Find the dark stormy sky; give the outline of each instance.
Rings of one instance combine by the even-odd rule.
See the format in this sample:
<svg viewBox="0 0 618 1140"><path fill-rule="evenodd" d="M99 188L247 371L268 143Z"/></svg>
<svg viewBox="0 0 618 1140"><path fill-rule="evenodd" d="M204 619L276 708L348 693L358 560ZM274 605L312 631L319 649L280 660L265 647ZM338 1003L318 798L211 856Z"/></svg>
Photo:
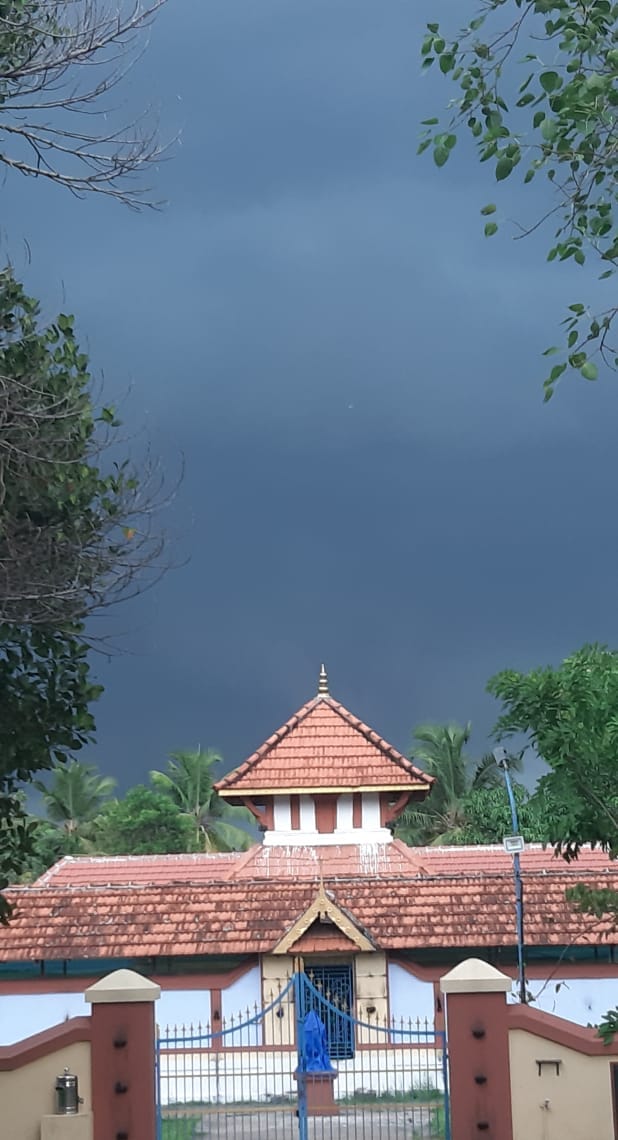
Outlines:
<svg viewBox="0 0 618 1140"><path fill-rule="evenodd" d="M162 764L169 749L201 743L222 749L228 766L239 762L315 691L319 662L327 661L333 694L397 745L406 748L415 722L471 718L480 753L497 711L484 686L494 670L556 661L587 640L617 641L616 384L567 383L549 407L542 406L540 351L553 340L564 305L596 290L593 274L545 265L542 241L512 242L513 227L489 243L482 236L478 207L495 197L488 168L478 168L470 146L460 145L446 171L415 155L419 122L452 96L448 84L419 74L418 51L424 23L439 13L428 0L171 0L152 31L152 44L124 93L131 108L157 100L166 137L182 131L181 142L157 174L156 192L170 202L164 213L137 216L108 201L77 202L51 188L10 178L3 187L5 246L50 315L62 307L77 314L80 333L111 397L132 388L121 409L128 428L145 433L173 476L184 454L187 475L166 521L179 567L154 591L114 615L122 653L94 662L106 691L98 709L98 743L91 756L126 786ZM505 186L500 200L502 217L534 218L546 199ZM459 4L442 0L440 17L456 21ZM26 266L23 239L28 238L33 262Z"/></svg>

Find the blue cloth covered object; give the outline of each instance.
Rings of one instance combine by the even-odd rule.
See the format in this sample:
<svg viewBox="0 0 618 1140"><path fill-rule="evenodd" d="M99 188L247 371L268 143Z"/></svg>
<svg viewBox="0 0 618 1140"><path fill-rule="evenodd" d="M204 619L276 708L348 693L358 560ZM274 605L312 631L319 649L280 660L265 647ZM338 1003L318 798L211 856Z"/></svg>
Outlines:
<svg viewBox="0 0 618 1140"><path fill-rule="evenodd" d="M307 1072L330 1072L335 1071L329 1057L325 1025L313 1010L304 1017L303 1028L303 1048L301 1060L301 1068Z"/></svg>

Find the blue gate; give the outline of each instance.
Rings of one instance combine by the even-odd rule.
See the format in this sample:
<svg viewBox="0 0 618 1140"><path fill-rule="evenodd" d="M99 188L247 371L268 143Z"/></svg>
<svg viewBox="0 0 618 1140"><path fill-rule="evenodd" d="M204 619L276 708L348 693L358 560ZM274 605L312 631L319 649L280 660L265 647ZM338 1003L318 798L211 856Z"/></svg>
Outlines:
<svg viewBox="0 0 618 1140"><path fill-rule="evenodd" d="M385 1140L450 1140L446 1036L426 1021L370 1018L364 1022L354 1017L342 993L329 990L316 969L311 976L296 973L266 1007L246 1011L217 1025L167 1027L157 1040L157 1106L158 1140Z"/></svg>

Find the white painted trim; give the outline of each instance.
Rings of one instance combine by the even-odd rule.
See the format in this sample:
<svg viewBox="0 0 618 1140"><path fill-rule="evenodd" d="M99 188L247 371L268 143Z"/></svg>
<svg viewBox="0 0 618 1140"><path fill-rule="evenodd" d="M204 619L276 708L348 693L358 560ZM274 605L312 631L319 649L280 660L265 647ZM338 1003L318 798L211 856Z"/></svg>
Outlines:
<svg viewBox="0 0 618 1140"><path fill-rule="evenodd" d="M299 813L300 831L304 833L309 832L313 833L316 829L315 801L313 796L305 795L299 796Z"/></svg>
<svg viewBox="0 0 618 1140"><path fill-rule="evenodd" d="M340 830L330 833L320 833L316 831L265 831L263 838L263 846L306 847L343 845L350 846L384 845L392 842L393 837L390 831L384 827L376 829L357 829L346 831Z"/></svg>
<svg viewBox="0 0 618 1140"><path fill-rule="evenodd" d="M362 793L362 826L364 830L372 830L380 827L380 799L378 793Z"/></svg>
<svg viewBox="0 0 618 1140"><path fill-rule="evenodd" d="M339 797L337 803L337 829L344 831L349 831L353 829L353 796L349 792Z"/></svg>
<svg viewBox="0 0 618 1140"><path fill-rule="evenodd" d="M276 832L291 831L291 805L289 796L281 796L276 798L275 797L273 814L274 828Z"/></svg>

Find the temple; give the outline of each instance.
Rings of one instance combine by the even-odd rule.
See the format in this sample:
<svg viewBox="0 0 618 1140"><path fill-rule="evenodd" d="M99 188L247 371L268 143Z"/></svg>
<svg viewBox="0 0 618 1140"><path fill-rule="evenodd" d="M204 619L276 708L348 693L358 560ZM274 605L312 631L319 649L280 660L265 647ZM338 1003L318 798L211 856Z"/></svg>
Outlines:
<svg viewBox="0 0 618 1140"><path fill-rule="evenodd" d="M439 978L464 958L479 957L515 977L517 968L516 923L512 860L502 846L414 848L392 836L399 813L430 796L434 780L331 696L325 667L321 667L316 694L217 786L226 802L248 807L263 834L247 852L172 855L63 858L32 885L11 888L7 894L15 909L9 926L0 929L0 1046L84 1011L83 986L117 966L135 969L160 983L159 1023L193 1021L215 1024L248 1008L266 1008L271 997L299 970L318 980L358 1019L419 1018L440 1025ZM618 979L618 936L609 922L592 924L568 902L566 890L582 880L596 888L618 882L618 868L602 851L585 849L575 864L567 864L540 846L528 846L521 857L524 884L526 979L537 1006L587 1025L614 1003L612 993ZM338 1046L340 1057L354 1048L352 1037Z"/></svg>
<svg viewBox="0 0 618 1140"><path fill-rule="evenodd" d="M392 838L391 826L411 800L423 800L431 789L433 778L424 773L330 696L326 669L322 664L316 697L307 703L275 733L243 764L215 785L219 794L231 804L246 806L258 820L266 846L304 846L390 843Z"/></svg>

